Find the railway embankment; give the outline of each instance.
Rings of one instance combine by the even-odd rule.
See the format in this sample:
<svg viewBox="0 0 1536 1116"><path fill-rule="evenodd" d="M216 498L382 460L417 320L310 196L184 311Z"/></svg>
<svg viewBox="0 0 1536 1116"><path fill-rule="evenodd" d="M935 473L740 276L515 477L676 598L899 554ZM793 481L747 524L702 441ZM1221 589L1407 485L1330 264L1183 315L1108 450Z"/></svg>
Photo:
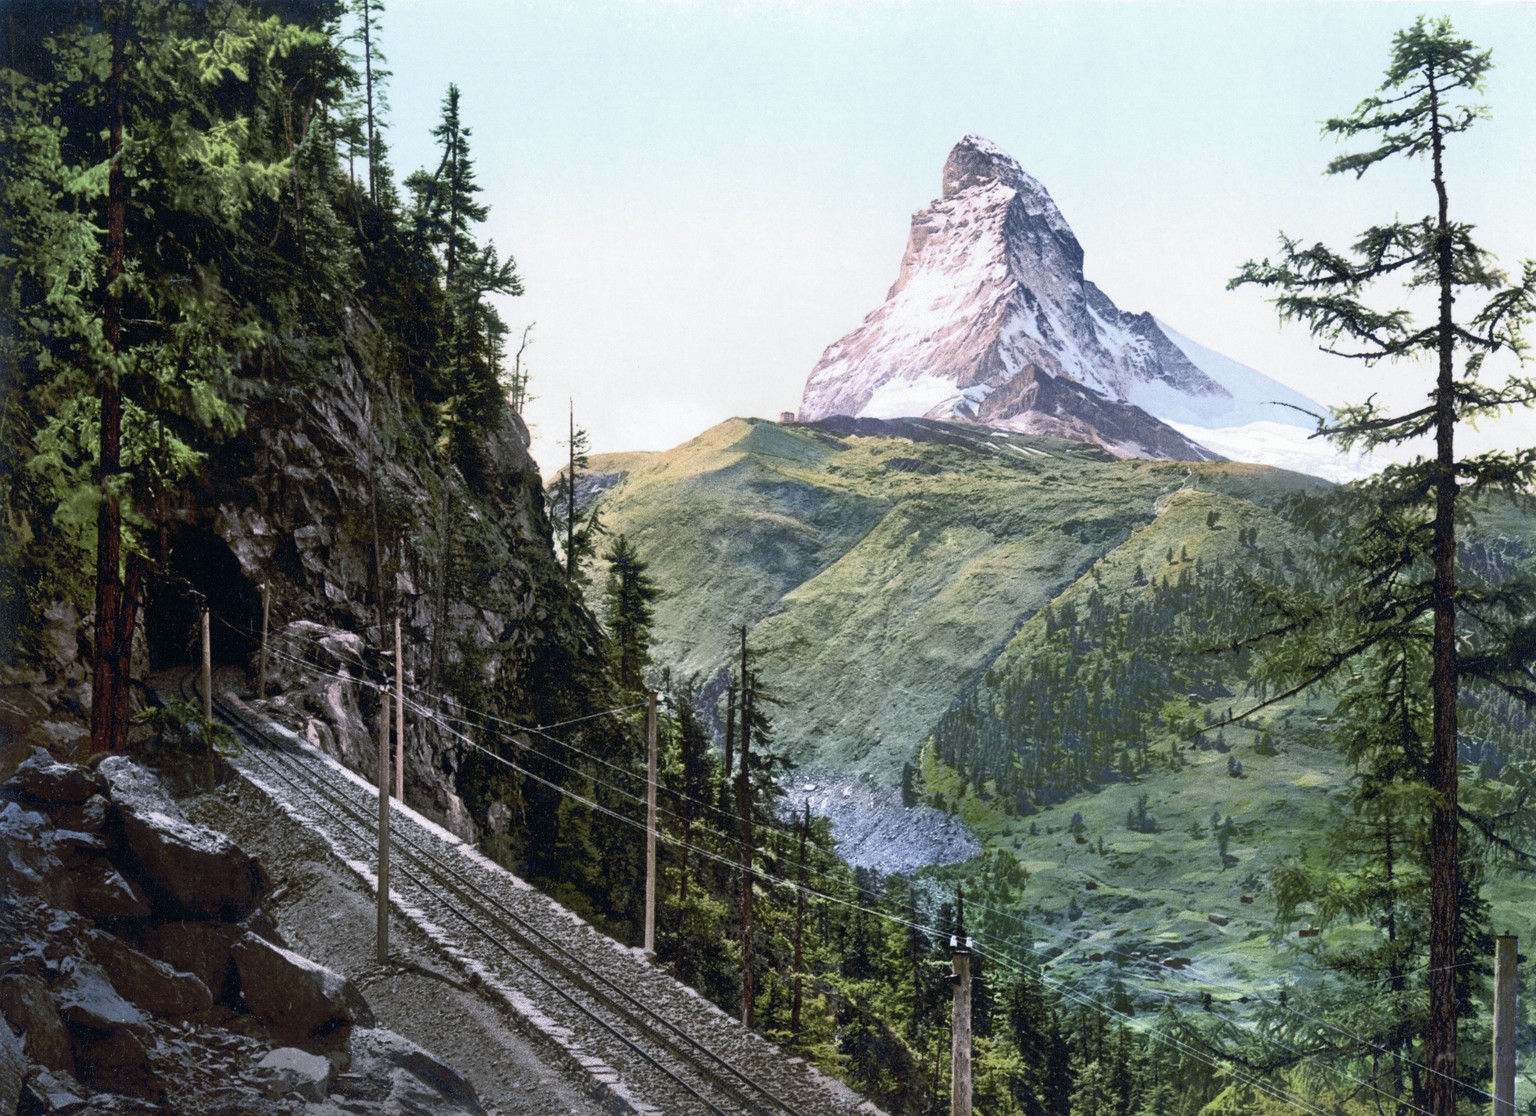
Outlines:
<svg viewBox="0 0 1536 1116"><path fill-rule="evenodd" d="M22 1113L200 1112L242 1116L299 1113L484 1113L473 1087L426 1048L383 1026L356 982L296 950L271 914L275 894L269 869L250 850L191 815L148 770L122 755L87 764L62 763L44 748L12 743L0 763L0 1045L0 1109Z"/></svg>
<svg viewBox="0 0 1536 1116"><path fill-rule="evenodd" d="M412 1002L427 1002L454 984L481 994L507 1024L584 1081L612 1109L646 1113L872 1114L879 1111L852 1091L746 1029L654 965L641 951L616 943L416 812L393 802L390 813L391 962L401 933L426 936L436 953L428 964L387 966L362 978L371 996L402 980L422 980L438 986ZM341 956L373 949L372 901L377 883L377 789L294 734L261 718L233 697L219 701L220 714L237 727L243 744L230 761L247 782L227 808L211 798L206 807L238 835L246 825L277 834L283 827L261 820L275 813L303 835L295 849L278 855L279 863L312 863L322 859L299 848L305 840L323 845L332 864L362 887L367 912L334 910L320 933ZM338 881L301 885L322 905Z"/></svg>

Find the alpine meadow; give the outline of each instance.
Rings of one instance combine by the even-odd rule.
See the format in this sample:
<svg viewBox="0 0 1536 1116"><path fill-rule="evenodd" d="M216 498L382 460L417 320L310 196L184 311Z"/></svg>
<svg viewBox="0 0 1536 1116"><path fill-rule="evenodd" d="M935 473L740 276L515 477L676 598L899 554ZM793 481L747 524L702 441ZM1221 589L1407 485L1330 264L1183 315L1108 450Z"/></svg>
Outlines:
<svg viewBox="0 0 1536 1116"><path fill-rule="evenodd" d="M0 5L0 496L0 1113L763 1113L919 1116L1534 1116L1536 1103L1536 437L1526 334L1536 310L1528 152L1499 121L1536 108L1521 6L1452 4L1447 18L1399 6L927 4L427 5L387 0L5 0ZM1350 89L1321 124L1320 146L1301 107Z"/></svg>

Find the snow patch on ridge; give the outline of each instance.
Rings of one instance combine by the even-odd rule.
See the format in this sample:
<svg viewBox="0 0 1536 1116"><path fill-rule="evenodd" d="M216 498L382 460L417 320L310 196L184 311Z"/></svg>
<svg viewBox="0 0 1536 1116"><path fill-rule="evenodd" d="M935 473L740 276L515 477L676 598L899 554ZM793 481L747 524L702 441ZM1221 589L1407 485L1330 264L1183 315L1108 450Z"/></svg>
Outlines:
<svg viewBox="0 0 1536 1116"><path fill-rule="evenodd" d="M1309 430L1294 425L1270 421L1258 421L1231 427L1205 427L1191 423L1169 422L1180 433L1218 454L1234 461L1267 465L1320 477L1337 482L1346 482L1358 479L1379 468L1382 463L1362 454L1342 454L1328 440L1309 437Z"/></svg>
<svg viewBox="0 0 1536 1116"><path fill-rule="evenodd" d="M1156 319L1159 328L1190 362L1230 393L1230 398L1189 395L1160 382L1134 384L1130 400L1170 424L1186 423L1211 428L1234 428L1256 423L1299 428L1310 433L1316 428L1316 421L1303 411L1324 415L1326 408L1301 393L1260 372L1192 341L1162 320Z"/></svg>

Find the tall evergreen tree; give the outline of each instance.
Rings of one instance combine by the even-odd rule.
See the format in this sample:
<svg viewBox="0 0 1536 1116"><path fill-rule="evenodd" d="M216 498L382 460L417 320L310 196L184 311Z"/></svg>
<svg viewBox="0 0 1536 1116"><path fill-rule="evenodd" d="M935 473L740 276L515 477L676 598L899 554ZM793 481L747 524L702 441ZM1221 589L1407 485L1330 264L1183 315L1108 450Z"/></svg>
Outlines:
<svg viewBox="0 0 1536 1116"><path fill-rule="evenodd" d="M644 669L650 662L651 629L657 590L648 573L648 566L622 533L615 540L605 557L609 565L606 593L606 619L620 683L626 689L637 692L644 689Z"/></svg>
<svg viewBox="0 0 1536 1116"><path fill-rule="evenodd" d="M462 465L500 415L501 397L500 376L507 327L487 297L493 294L518 296L524 292L513 258L501 259L494 244L479 245L472 229L487 219L490 209L475 196L480 194L470 150L471 130L461 121L459 88L451 83L442 104L442 117L431 133L442 147L438 167L431 173L419 169L405 180L412 197L410 219L416 241L433 252L439 264L448 320L445 327L447 353L436 388L439 428L450 455Z"/></svg>
<svg viewBox="0 0 1536 1116"><path fill-rule="evenodd" d="M1302 321L1333 352L1369 364L1426 356L1437 369L1425 404L1399 414L1374 401L1341 409L1332 422L1319 419L1319 429L1346 447L1400 443L1426 434L1435 438L1435 457L1384 473L1374 489L1379 501L1407 518L1418 555L1428 556L1429 575L1420 579L1412 566L1381 569L1365 586L1368 601L1355 615L1395 617L1324 651L1313 673L1325 675L1396 633L1427 620L1431 626L1429 688L1432 698L1426 780L1433 796L1430 812L1430 974L1425 1042L1431 1073L1429 1108L1437 1116L1453 1116L1456 1104L1461 829L1458 777L1458 641L1483 635L1458 625L1457 516L1458 492L1528 488L1536 478L1536 452L1526 450L1457 457L1454 437L1460 425L1536 401L1536 384L1521 376L1494 387L1478 377L1487 356L1500 348L1523 354L1521 328L1536 308L1536 264L1526 262L1521 279L1511 284L1474 239L1472 225L1451 218L1446 141L1470 128L1484 110L1466 102L1490 67L1490 54L1455 34L1449 22L1420 19L1396 36L1381 92L1361 102L1352 115L1327 121L1324 132L1343 138L1368 137L1370 147L1332 160L1328 172L1356 175L1396 157L1428 160L1435 204L1429 216L1368 228L1348 254L1283 238L1279 261L1249 262L1233 282L1271 288L1282 319ZM1423 323L1406 308L1376 309L1364 300L1377 283L1395 278L1436 293L1437 314ZM1515 684L1530 655L1477 655L1477 668L1507 684Z"/></svg>
<svg viewBox="0 0 1536 1116"><path fill-rule="evenodd" d="M40 511L60 530L95 551L92 748L117 751L126 741L130 649L147 555L142 538L156 494L187 477L213 439L239 426L243 371L259 358L282 364L303 321L347 289L344 247L335 239L309 127L326 105L340 101L342 67L323 27L332 10L316 8L314 25L297 27L235 2L187 6L161 0L60 4L8 49L3 98L8 151L3 212L6 314L15 325L6 378L8 402L20 401L19 443L27 447Z"/></svg>

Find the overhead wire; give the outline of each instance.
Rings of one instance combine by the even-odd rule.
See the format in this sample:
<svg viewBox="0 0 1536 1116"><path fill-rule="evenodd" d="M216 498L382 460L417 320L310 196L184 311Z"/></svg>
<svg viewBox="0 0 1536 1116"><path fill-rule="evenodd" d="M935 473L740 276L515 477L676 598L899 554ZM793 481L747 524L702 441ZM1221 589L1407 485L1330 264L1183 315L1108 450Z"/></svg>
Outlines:
<svg viewBox="0 0 1536 1116"><path fill-rule="evenodd" d="M412 693L435 698L486 721L542 737L581 756L627 776L644 782L646 775L614 763L550 734L546 730L643 708L646 703L635 703L544 726L529 726L485 712L413 685ZM541 776L488 749L454 728L442 713L414 700L407 704L419 716L428 719L464 743L544 785L622 823L645 829L644 824ZM1275 1009L1289 1013L1337 1032L1381 1053L1396 1054L1407 1064L1439 1076L1448 1076L1328 1020L1320 1019L1287 1003L1270 1000L1249 990L1222 981L1204 980L1210 986L1240 989L1248 998ZM920 931L931 939L943 936L937 928L912 921L823 892L755 868L752 875L768 883L800 890L812 897L840 905ZM462 727L491 731L496 736L638 804L645 804L640 796L599 779L589 773L531 747L526 741L519 741L462 717L453 717ZM999 910L972 898L972 907L1020 926L1038 929L1083 947L1090 940L1023 917L1016 912ZM269 647L269 654L328 677L388 692L392 689L372 682L367 678L336 673L297 656L276 652ZM657 837L665 843L675 845L738 871L741 866L737 861L700 846L692 845L659 831ZM1228 1018L1227 1022L1302 1059L1322 1057L1299 1050L1270 1035L1258 1034ZM877 900L881 897L854 881L817 869L807 873L853 887L858 893ZM658 812L681 822L701 826L714 836L730 844L738 838L718 832L699 819L685 819L671 811L659 808ZM712 802L673 792L668 792L734 822L735 816ZM340 661L353 663L367 675L375 671L361 659L344 657L331 647L325 650ZM1146 994L1172 999L1171 993L1136 980L1135 986ZM1369 1089L1391 1095L1331 1064L1331 1070ZM764 827L790 840L798 836L796 832L765 822ZM1463 1080L1451 1077L1460 1086L1487 1098L1490 1094ZM255 634L242 629L220 616L219 622L249 639ZM1102 1010L1119 1014L1114 1007L1088 998ZM1013 942L986 933L986 937L1013 948ZM1124 952L1110 947L1101 951L1130 959ZM307 638L316 645L326 638L322 634ZM1050 979L1052 985L1066 990L1069 986ZM1043 967L1037 971L1043 980L1047 978ZM1179 979L1185 979L1183 972L1172 970ZM340 629L345 634L364 638ZM1414 972L1434 971L1426 968Z"/></svg>

